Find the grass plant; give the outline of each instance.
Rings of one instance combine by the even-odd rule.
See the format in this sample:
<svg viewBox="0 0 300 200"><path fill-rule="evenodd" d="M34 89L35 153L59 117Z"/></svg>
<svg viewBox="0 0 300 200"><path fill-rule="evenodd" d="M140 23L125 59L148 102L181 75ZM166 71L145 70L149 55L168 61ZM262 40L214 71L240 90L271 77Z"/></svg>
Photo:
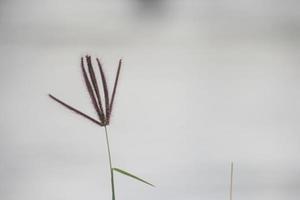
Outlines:
<svg viewBox="0 0 300 200"><path fill-rule="evenodd" d="M93 66L91 56L87 55L87 56L81 58L81 67L82 73L87 90L91 100L91 102L97 116L96 119L90 116L59 99L51 94L48 95L51 99L77 114L99 126L104 128L105 135L108 155L108 161L110 172L111 192L112 196L112 200L116 200L116 198L114 172L117 172L137 180L151 186L155 186L154 185L120 168L113 167L112 161L112 157L110 147L109 136L107 128L110 124L111 115L113 108L114 101L119 80L122 63L121 58L119 61L116 75L111 96L110 96L106 78L101 62L97 57L96 60L101 79L102 90L100 89L98 81L96 77L95 70ZM102 96L104 96L104 100L103 102Z"/></svg>

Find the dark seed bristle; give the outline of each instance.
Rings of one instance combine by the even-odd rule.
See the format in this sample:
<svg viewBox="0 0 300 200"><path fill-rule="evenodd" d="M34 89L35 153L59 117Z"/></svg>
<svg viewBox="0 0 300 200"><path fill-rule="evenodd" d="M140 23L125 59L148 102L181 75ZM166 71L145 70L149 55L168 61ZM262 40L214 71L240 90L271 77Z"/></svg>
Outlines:
<svg viewBox="0 0 300 200"><path fill-rule="evenodd" d="M105 118L103 113L103 109L99 108L97 104L96 97L95 97L93 89L89 80L85 69L84 66L83 58L81 58L81 65L82 71L86 86L88 91L93 105L95 110L98 115L101 122L103 123L105 122Z"/></svg>
<svg viewBox="0 0 300 200"><path fill-rule="evenodd" d="M103 108L100 94L98 85L96 77L94 71L92 64L91 58L90 56L86 56L86 60L89 72L90 78L92 82L94 91L95 91L96 97L98 101L99 110L103 113L103 117L104 119L106 118L104 113L104 109Z"/></svg>
<svg viewBox="0 0 300 200"><path fill-rule="evenodd" d="M109 124L110 107L109 102L109 94L107 84L106 78L104 73L103 70L102 66L98 58L96 58L100 72L102 82L104 93L105 102L106 114L106 123Z"/></svg>
<svg viewBox="0 0 300 200"><path fill-rule="evenodd" d="M116 91L119 78L120 71L122 63L122 59L120 59L119 62L118 68L115 80L114 85L112 96L110 104L110 112L112 112L113 104Z"/></svg>
<svg viewBox="0 0 300 200"><path fill-rule="evenodd" d="M96 120L84 113L67 104L53 96L54 95L49 94L48 95L50 98L64 106L70 110L74 112L95 123L98 125L103 126L103 123L100 122Z"/></svg>

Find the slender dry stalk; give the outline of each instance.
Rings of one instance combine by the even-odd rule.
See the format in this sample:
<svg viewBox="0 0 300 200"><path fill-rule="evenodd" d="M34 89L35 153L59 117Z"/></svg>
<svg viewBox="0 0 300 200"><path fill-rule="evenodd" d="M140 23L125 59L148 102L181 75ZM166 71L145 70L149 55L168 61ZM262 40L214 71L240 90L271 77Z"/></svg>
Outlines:
<svg viewBox="0 0 300 200"><path fill-rule="evenodd" d="M233 190L233 162L231 162L231 168L230 183L230 200L232 200Z"/></svg>
<svg viewBox="0 0 300 200"><path fill-rule="evenodd" d="M96 59L98 64L99 69L103 88L105 107L105 113L102 104L101 96L96 77L92 64L91 56L86 55L86 61L87 65L89 74L87 74L84 64L84 60L82 56L81 61L81 66L82 72L86 87L90 97L93 106L98 116L99 121L93 118L73 107L62 101L50 94L49 95L50 98L62 105L68 109L100 126L104 127L105 131L106 140L108 155L110 171L111 180L111 184L112 200L115 200L115 192L114 175L114 171L118 172L122 174L130 177L145 183L149 185L155 186L136 176L118 168L114 168L112 164L112 159L107 128L109 124L115 96L119 78L122 62L121 58L119 61L118 69L117 71L111 98L111 101L110 101L107 83L105 75L101 64L98 58Z"/></svg>

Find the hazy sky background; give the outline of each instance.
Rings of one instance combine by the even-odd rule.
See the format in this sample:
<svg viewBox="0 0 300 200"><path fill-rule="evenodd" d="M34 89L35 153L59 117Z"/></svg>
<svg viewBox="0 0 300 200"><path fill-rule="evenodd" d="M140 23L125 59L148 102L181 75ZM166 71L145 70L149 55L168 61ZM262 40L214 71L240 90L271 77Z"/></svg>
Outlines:
<svg viewBox="0 0 300 200"><path fill-rule="evenodd" d="M89 0L85 1L73 0L0 0L0 91L0 199L7 200L106 200L110 199L109 169L103 129L72 113L49 99L46 94L51 93L95 117L80 71L80 57L86 54L100 57L111 86L117 67L118 58L123 58L124 62L111 123L109 128L114 166L125 169L154 183L157 187L152 188L118 174L116 180L117 200L141 199L194 200L202 199L217 200L229 199L230 160L235 161L234 190L234 200L298 200L300 195L300 66L300 2L296 0L287 1L271 0L220 1L200 0L187 1L147 0Z"/></svg>

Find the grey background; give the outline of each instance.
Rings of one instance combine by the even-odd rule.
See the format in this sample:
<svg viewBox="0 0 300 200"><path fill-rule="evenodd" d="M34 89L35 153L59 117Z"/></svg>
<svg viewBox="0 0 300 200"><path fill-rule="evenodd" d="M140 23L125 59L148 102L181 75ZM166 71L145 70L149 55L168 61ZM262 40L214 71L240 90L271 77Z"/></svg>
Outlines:
<svg viewBox="0 0 300 200"><path fill-rule="evenodd" d="M82 79L79 65L80 57L88 53L101 58L111 86L119 58L124 58L124 62L111 125L109 129L114 166L128 170L154 183L157 187L152 188L120 175L116 175L117 199L172 199L176 200L217 199L228 199L230 161L235 161L234 199L247 200L298 200L300 195L300 143L299 128L300 100L299 37L300 1L258 0L235 1L231 0L216 1L202 0L193 1L99 0L29 0L25 1L0 0L0 88L1 92L0 111L0 200L55 200L110 199L110 184L104 130L64 109L46 96L49 92L90 114L95 116Z"/></svg>

